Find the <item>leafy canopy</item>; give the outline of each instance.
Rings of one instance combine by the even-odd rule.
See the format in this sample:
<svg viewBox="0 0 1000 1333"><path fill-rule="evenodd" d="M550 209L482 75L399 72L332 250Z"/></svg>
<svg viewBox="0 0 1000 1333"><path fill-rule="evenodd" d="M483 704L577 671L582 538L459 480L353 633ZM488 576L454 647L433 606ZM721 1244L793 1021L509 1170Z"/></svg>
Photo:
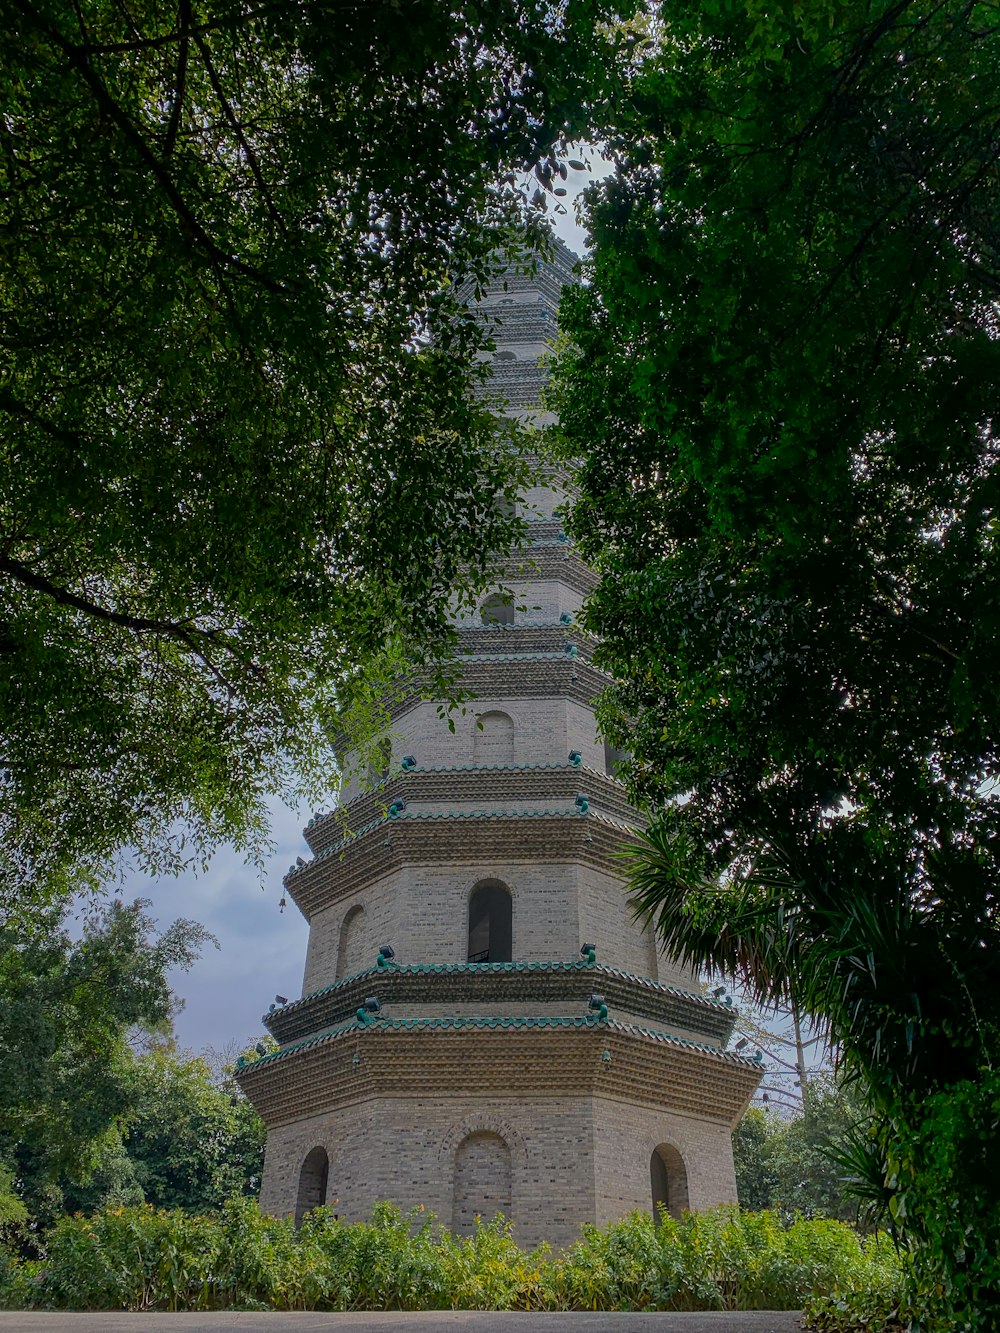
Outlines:
<svg viewBox="0 0 1000 1333"><path fill-rule="evenodd" d="M635 884L669 944L694 961L740 974L762 1001L791 993L802 1009L833 1020L835 1041L883 1087L901 1079L916 1089L973 1074L997 1037L998 750L1000 717L992 675L998 627L996 382L1000 373L997 137L999 44L989 5L831 3L800 19L798 7L719 2L665 8L659 47L638 70L612 130L618 172L590 194L591 283L568 293L560 407L567 446L583 458L574 531L603 576L587 617L604 639L603 661L620 679L603 700L602 719L613 741L632 748L631 785L658 817Z"/></svg>
<svg viewBox="0 0 1000 1333"><path fill-rule="evenodd" d="M265 1126L237 1085L230 1065L215 1068L209 1058L176 1051L172 1043L157 1042L135 1060L123 1144L140 1199L159 1208L183 1208L198 1212L221 1207L227 1199L259 1193L266 1135Z"/></svg>
<svg viewBox="0 0 1000 1333"><path fill-rule="evenodd" d="M603 576L586 618L605 643L601 661L618 679L600 709L611 742L631 748L630 786L655 817L633 868L637 905L654 916L667 946L690 962L738 975L760 1002L787 1000L828 1024L848 1068L863 1075L882 1114L869 1141L868 1199L890 1203L913 1253L911 1292L931 1329L996 1327L998 1285L981 1255L998 1247L995 1193L966 1191L954 1163L977 1160L979 1127L997 1115L993 1066L1000 1051L998 774L1000 712L993 674L1000 623L996 387L1000 374L1000 180L998 170L1000 40L995 4L833 0L815 5L706 0L663 7L656 36L611 129L617 174L590 194L591 282L568 294L560 408L567 448L583 459L574 531ZM962 1107L944 1160L933 1148L939 1108L954 1097Z"/></svg>
<svg viewBox="0 0 1000 1333"><path fill-rule="evenodd" d="M510 441L468 391L481 332L462 312L456 284L482 281L496 245L527 221L514 173L544 157L560 134L574 132L605 82L604 0L497 0L493 3L291 0L256 7L236 1L7 0L0 39L0 235L0 831L5 847L0 894L46 891L129 843L146 865L167 869L185 857L181 828L201 851L224 837L259 846L265 795L329 784L328 709L346 704L366 666L438 652L447 638L446 605L483 582L488 553L511 539L513 522L493 498L518 484Z"/></svg>
<svg viewBox="0 0 1000 1333"><path fill-rule="evenodd" d="M787 1118L752 1105L732 1134L738 1198L742 1207L752 1209L775 1208L783 1218L823 1216L853 1222L858 1218L858 1202L846 1188L845 1173L837 1151L853 1141L868 1118L856 1090L841 1086L833 1077L826 1075L810 1083L803 1095L803 1111Z"/></svg>

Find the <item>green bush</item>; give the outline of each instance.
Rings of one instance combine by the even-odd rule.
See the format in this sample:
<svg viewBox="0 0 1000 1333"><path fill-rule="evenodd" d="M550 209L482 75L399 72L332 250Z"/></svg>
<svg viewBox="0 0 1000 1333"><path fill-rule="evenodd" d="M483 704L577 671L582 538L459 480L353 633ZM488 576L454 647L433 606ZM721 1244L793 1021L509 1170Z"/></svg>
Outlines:
<svg viewBox="0 0 1000 1333"><path fill-rule="evenodd" d="M45 1239L43 1261L33 1264L10 1262L0 1281L0 1299L7 1308L167 1310L268 1309L293 1310L695 1310L798 1309L811 1294L836 1300L891 1284L890 1245L862 1240L846 1225L832 1220L797 1220L785 1226L774 1212L749 1214L730 1206L655 1223L648 1215L636 1214L603 1228L587 1227L576 1244L555 1257L544 1247L528 1253L518 1248L503 1217L479 1224L471 1237L452 1237L420 1210L405 1216L389 1204L378 1205L370 1223L342 1223L327 1209L317 1209L296 1229L289 1220L265 1217L251 1200L231 1200L220 1212L200 1217L137 1206L60 1219ZM817 1305L818 1328L839 1328Z"/></svg>
<svg viewBox="0 0 1000 1333"><path fill-rule="evenodd" d="M894 1138L888 1158L889 1182L895 1193L891 1206L907 1243L909 1260L904 1277L904 1297L909 1309L919 1312L923 1333L991 1333L1000 1326L1000 1156L997 1151L997 1128L1000 1123L1000 1072L984 1068L978 1081L959 1082L915 1105L901 1105L894 1124Z"/></svg>
<svg viewBox="0 0 1000 1333"><path fill-rule="evenodd" d="M785 1227L774 1212L745 1213L729 1206L703 1213L687 1214L679 1221L666 1217L655 1227L650 1217L637 1213L604 1229L585 1228L583 1239L550 1265L549 1287L555 1300L549 1308L621 1310L713 1310L798 1309L811 1293L827 1293L853 1281L864 1283L868 1261L863 1243L850 1227L832 1220L797 1220Z"/></svg>
<svg viewBox="0 0 1000 1333"><path fill-rule="evenodd" d="M14 1279L16 1271L16 1264L14 1258L4 1244L0 1240L0 1308L3 1303L5 1294L10 1287Z"/></svg>
<svg viewBox="0 0 1000 1333"><path fill-rule="evenodd" d="M806 1326L821 1333L891 1333L904 1327L900 1314L902 1288L904 1276L903 1256L888 1237L883 1234L867 1238L862 1245L864 1279L863 1283L849 1277L827 1292L818 1292L805 1301L804 1320Z"/></svg>

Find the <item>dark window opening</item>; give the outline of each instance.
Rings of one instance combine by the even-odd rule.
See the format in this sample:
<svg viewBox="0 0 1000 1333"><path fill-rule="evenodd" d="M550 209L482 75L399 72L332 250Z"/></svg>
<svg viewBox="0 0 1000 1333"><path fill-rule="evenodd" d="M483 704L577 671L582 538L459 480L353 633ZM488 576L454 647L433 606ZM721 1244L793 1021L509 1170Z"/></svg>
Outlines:
<svg viewBox="0 0 1000 1333"><path fill-rule="evenodd" d="M469 922L467 958L469 962L512 962L512 898L506 887L498 881L485 881L474 888L469 901Z"/></svg>
<svg viewBox="0 0 1000 1333"><path fill-rule="evenodd" d="M652 1211L654 1220L659 1222L664 1213L678 1219L689 1206L686 1169L679 1151L670 1144L661 1144L652 1154L650 1162L650 1172L652 1199Z"/></svg>
<svg viewBox="0 0 1000 1333"><path fill-rule="evenodd" d="M480 617L483 625L514 625L514 608L511 594L496 593L487 598L480 607Z"/></svg>
<svg viewBox="0 0 1000 1333"><path fill-rule="evenodd" d="M605 771L609 776L617 777L619 768L628 758L627 752L604 742L604 753Z"/></svg>
<svg viewBox="0 0 1000 1333"><path fill-rule="evenodd" d="M326 1150L322 1147L315 1147L307 1155L301 1168L295 1210L295 1224L300 1225L306 1213L325 1204L327 1199L329 1175L329 1160Z"/></svg>

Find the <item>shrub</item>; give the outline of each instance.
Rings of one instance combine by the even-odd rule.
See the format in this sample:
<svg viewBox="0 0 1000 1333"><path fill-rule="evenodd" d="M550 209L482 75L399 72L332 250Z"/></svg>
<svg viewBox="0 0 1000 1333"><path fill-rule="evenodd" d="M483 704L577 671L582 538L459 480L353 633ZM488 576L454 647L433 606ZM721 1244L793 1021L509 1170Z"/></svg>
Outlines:
<svg viewBox="0 0 1000 1333"><path fill-rule="evenodd" d="M863 1268L846 1278L831 1291L814 1294L804 1303L804 1322L807 1327L825 1333L891 1333L904 1327L900 1312L903 1272L902 1256L887 1236L877 1235L864 1240L863 1249Z"/></svg>
<svg viewBox="0 0 1000 1333"><path fill-rule="evenodd" d="M215 1308L213 1293L221 1229L216 1218L153 1210L149 1205L98 1211L90 1218L64 1217L55 1224L45 1242L45 1262L41 1265L36 1303L69 1310L121 1309L133 1310L158 1309L170 1310Z"/></svg>
<svg viewBox="0 0 1000 1333"><path fill-rule="evenodd" d="M0 1308L6 1308L7 1298L15 1278L17 1267L16 1259L0 1241Z"/></svg>
<svg viewBox="0 0 1000 1333"><path fill-rule="evenodd" d="M636 1214L602 1229L587 1227L581 1240L549 1265L547 1308L621 1310L712 1310L797 1309L811 1293L829 1293L853 1282L863 1283L870 1258L854 1230L834 1220L797 1220L785 1227L775 1212L745 1213L729 1206L685 1216L679 1221L665 1216L657 1226L645 1214Z"/></svg>
<svg viewBox="0 0 1000 1333"><path fill-rule="evenodd" d="M264 1309L297 1310L719 1310L799 1308L810 1294L827 1298L828 1305L814 1307L818 1328L834 1329L836 1310L861 1293L898 1288L899 1270L888 1261L889 1244L861 1240L847 1225L831 1220L801 1220L785 1226L774 1212L747 1214L732 1206L658 1221L638 1213L603 1228L586 1227L579 1241L561 1255L519 1249L503 1217L479 1224L471 1237L452 1237L419 1209L405 1216L388 1203L377 1206L370 1223L342 1223L327 1209L315 1209L297 1229L289 1219L266 1218L250 1200L236 1199L215 1214L195 1216L138 1206L61 1219L46 1237L44 1259L36 1265L13 1264L1 1284L7 1308L170 1310Z"/></svg>
<svg viewBox="0 0 1000 1333"><path fill-rule="evenodd" d="M983 1069L979 1081L960 1082L916 1104L901 1105L894 1126L894 1141L889 1157L889 1185L896 1190L891 1206L908 1245L908 1260L904 1275L904 1298L908 1309L919 1312L921 1328L928 1333L989 1333L1000 1325L1000 1156L997 1152L997 1127L1000 1122L1000 1071Z"/></svg>

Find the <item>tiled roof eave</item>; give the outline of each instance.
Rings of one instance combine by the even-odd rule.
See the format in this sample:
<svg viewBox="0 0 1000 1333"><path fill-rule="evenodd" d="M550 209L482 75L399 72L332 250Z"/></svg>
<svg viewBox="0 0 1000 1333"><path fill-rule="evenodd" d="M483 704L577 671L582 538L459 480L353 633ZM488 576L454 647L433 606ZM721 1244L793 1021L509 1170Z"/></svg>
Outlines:
<svg viewBox="0 0 1000 1333"><path fill-rule="evenodd" d="M352 801L332 809L316 813L309 821L305 829L307 836L318 833L322 825L342 819L347 809L360 802L371 798L381 791L388 791L395 783L408 782L423 775L468 774L523 774L541 772L556 772L585 775L611 785L616 790L624 792L624 785L613 775L586 763L574 764L567 760L546 762L442 765L423 765L419 763L407 770L397 770L373 784Z"/></svg>
<svg viewBox="0 0 1000 1333"><path fill-rule="evenodd" d="M611 1018L602 1020L594 1016L585 1015L578 1018L543 1015L532 1017L502 1016L458 1016L435 1018L395 1018L378 1016L364 1022L356 1019L321 1031L250 1063L240 1073L267 1068L307 1050L354 1035L366 1037L391 1032L452 1032L466 1030L516 1031L558 1029L579 1030L583 1029L602 1030L650 1040L673 1048L698 1052L709 1058L737 1069L758 1070L759 1063L749 1058L675 1036Z"/></svg>
<svg viewBox="0 0 1000 1333"><path fill-rule="evenodd" d="M417 821L447 821L564 818L593 820L610 828L630 833L634 832L632 826L624 821L593 810L582 811L574 805L570 807L538 809L506 810L448 810L415 812L403 810L393 814L388 813L368 822L322 850L312 860L290 870L284 878L286 886L320 862L343 852L365 835L387 827Z"/></svg>
<svg viewBox="0 0 1000 1333"><path fill-rule="evenodd" d="M345 990L363 979L395 972L413 975L433 973L454 974L475 974L525 972L584 972L596 976L612 976L635 983L658 993L692 1001L723 1016L732 1014L732 1007L701 993L670 985L598 962L592 964L583 959L522 961L487 963L453 962L425 963L406 963L388 962L385 968L371 966L310 993L281 1007L281 1012L288 1013L301 1008L321 997ZM269 1014L262 1020L267 1021Z"/></svg>

